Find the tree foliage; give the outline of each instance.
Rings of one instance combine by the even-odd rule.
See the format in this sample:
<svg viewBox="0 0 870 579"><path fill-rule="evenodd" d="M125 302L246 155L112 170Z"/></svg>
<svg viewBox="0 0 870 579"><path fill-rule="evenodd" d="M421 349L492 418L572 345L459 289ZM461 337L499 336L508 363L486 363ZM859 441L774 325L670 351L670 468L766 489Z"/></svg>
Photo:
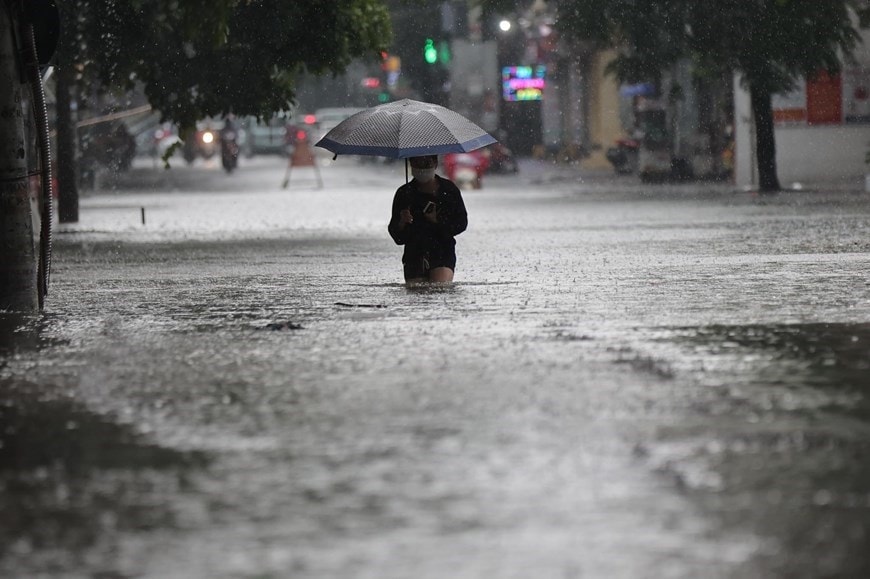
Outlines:
<svg viewBox="0 0 870 579"><path fill-rule="evenodd" d="M616 48L618 55L609 68L621 81L656 81L662 71L681 59L693 60L696 72L718 74L737 72L748 90L756 123L756 155L759 171L759 187L764 191L778 190L775 142L771 105L772 94L793 88L800 77L810 77L822 70L838 72L860 41L859 28L867 25L870 15L867 0L558 0L559 28L563 35L602 48Z"/></svg>
<svg viewBox="0 0 870 579"><path fill-rule="evenodd" d="M75 29L75 54L72 59L83 83L115 89L128 89L140 82L152 106L167 119L188 127L200 118L228 113L265 115L288 108L295 97L295 83L299 73L338 74L355 58L375 55L389 45L391 34L389 15L381 0L355 0L304 2L276 0L76 0L64 8L64 24Z"/></svg>
<svg viewBox="0 0 870 579"><path fill-rule="evenodd" d="M867 8L862 0L676 0L563 0L558 3L560 32L581 40L591 41L601 48L618 48L619 54L613 68L619 78L626 81L648 80L681 58L692 58L700 68L741 73L748 84L774 92L791 88L797 78L813 74L822 69L837 71L841 65L840 54L849 55L860 40L853 14L865 21Z"/></svg>

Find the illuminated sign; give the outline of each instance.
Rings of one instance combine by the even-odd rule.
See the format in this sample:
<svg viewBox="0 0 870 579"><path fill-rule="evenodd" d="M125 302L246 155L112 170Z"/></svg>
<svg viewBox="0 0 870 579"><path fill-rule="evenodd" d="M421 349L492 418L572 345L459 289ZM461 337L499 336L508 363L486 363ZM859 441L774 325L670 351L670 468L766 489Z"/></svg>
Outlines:
<svg viewBox="0 0 870 579"><path fill-rule="evenodd" d="M541 101L545 85L546 65L537 65L535 66L515 66L503 67L502 74L503 100L508 101Z"/></svg>

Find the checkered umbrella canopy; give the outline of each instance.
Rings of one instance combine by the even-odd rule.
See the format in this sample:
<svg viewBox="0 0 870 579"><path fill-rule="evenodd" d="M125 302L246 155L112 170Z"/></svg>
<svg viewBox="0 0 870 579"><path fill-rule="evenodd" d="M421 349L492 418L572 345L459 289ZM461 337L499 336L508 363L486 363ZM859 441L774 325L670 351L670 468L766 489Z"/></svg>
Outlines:
<svg viewBox="0 0 870 579"><path fill-rule="evenodd" d="M314 145L337 154L385 156L391 158L400 158L472 151L496 142L492 136L460 114L438 105L407 99L370 108L353 115L336 126Z"/></svg>

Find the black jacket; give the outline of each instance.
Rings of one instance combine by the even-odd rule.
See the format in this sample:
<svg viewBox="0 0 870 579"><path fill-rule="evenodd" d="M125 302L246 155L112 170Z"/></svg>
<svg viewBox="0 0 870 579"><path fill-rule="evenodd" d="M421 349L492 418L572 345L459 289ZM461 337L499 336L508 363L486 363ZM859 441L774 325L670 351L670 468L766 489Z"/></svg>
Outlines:
<svg viewBox="0 0 870 579"><path fill-rule="evenodd" d="M463 232L467 227L467 213L459 188L451 181L436 175L438 188L434 196L417 190L415 179L396 190L392 206L392 215L388 228L390 234L397 245L406 245L406 253L424 254L434 250L452 249L455 245L455 236ZM435 201L437 209L438 223L431 223L423 216L423 209L429 200ZM400 231L399 224L400 212L408 207L411 211L413 222Z"/></svg>

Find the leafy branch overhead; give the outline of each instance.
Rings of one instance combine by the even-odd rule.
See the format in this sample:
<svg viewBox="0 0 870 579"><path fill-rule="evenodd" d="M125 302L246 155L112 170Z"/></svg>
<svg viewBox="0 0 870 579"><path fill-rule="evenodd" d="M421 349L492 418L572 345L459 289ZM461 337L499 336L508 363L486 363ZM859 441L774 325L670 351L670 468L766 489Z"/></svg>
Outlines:
<svg viewBox="0 0 870 579"><path fill-rule="evenodd" d="M599 48L617 48L619 54L611 69L622 81L654 80L660 72L682 58L692 58L701 69L723 72L740 72L749 84L773 92L790 89L797 78L824 69L835 72L840 66L840 54L850 54L861 40L856 29L870 20L867 3L861 0L687 0L563 0L558 3L560 33L576 40L591 42Z"/></svg>
<svg viewBox="0 0 870 579"><path fill-rule="evenodd" d="M204 117L229 113L265 116L279 110L287 110L295 96L295 82L299 73L340 74L354 58L374 57L391 43L390 14L380 0L344 0L340 2L289 2L277 0L132 0L123 3L112 0L81 0L65 11L65 24L72 23L77 30L76 57L82 83L94 82L108 89L125 89L141 82L151 105L167 119L187 127Z"/></svg>

